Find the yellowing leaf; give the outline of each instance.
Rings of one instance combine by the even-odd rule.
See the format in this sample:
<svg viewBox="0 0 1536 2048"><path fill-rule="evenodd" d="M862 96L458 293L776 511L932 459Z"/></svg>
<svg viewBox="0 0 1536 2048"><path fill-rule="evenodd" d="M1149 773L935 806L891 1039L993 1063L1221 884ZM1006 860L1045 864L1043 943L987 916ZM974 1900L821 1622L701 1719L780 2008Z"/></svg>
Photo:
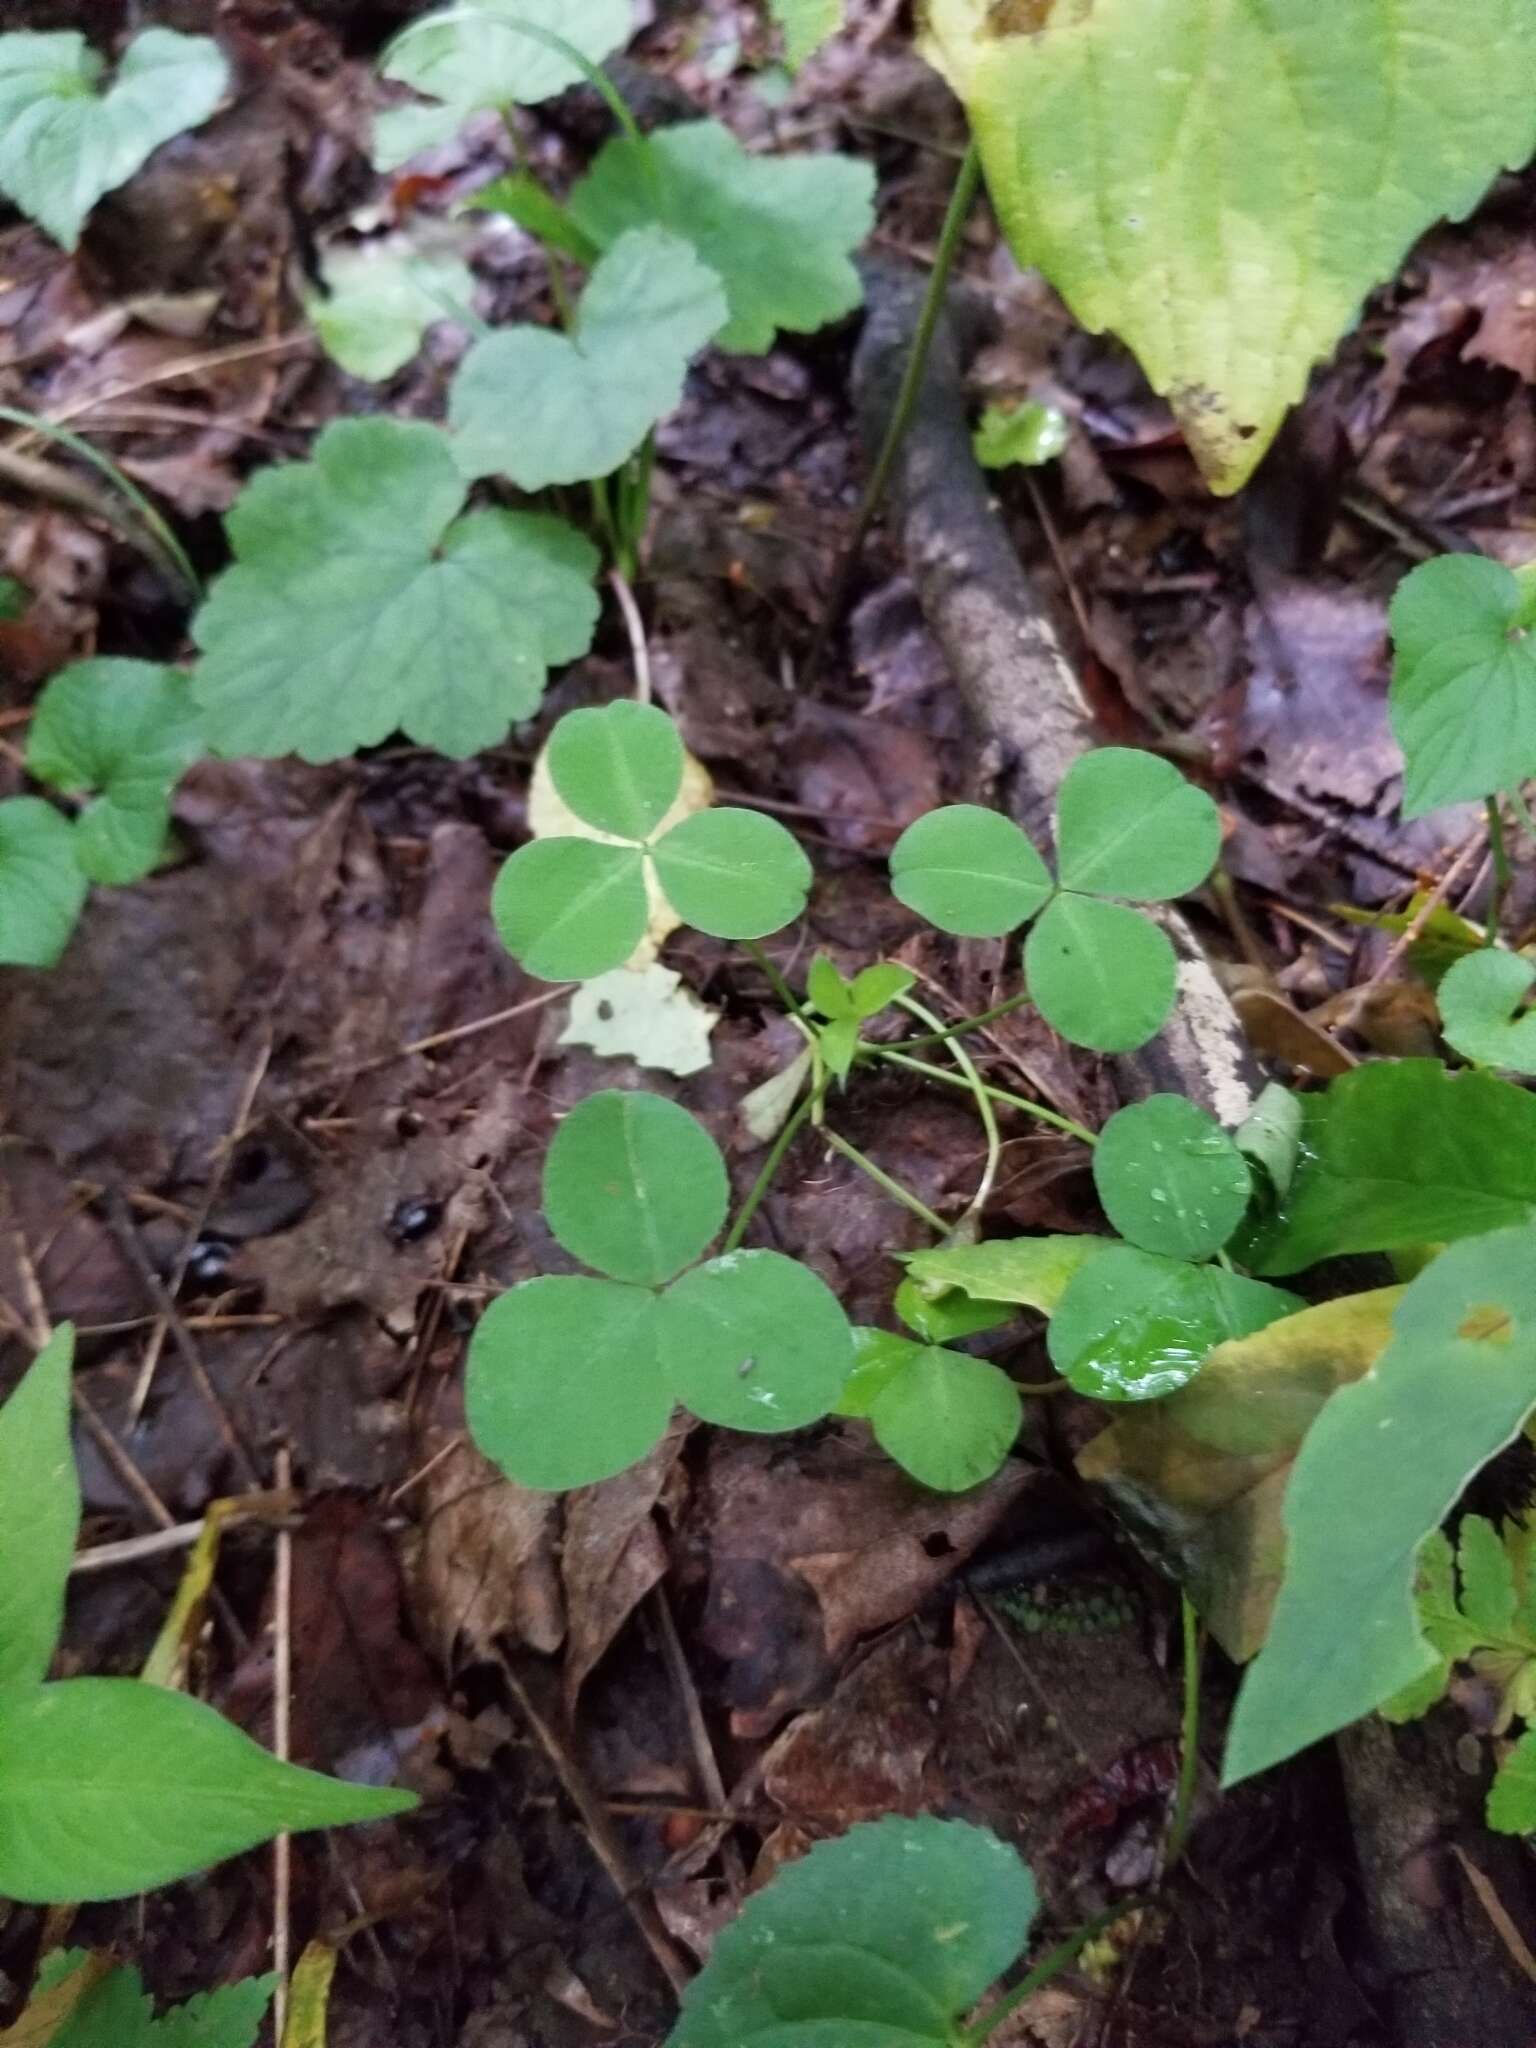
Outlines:
<svg viewBox="0 0 1536 2048"><path fill-rule="evenodd" d="M1018 258L1043 270L1089 329L1115 331L1137 354L1155 388L1168 397L1202 469L1219 492L1236 491L1253 471L1311 370L1353 321L1366 292L1393 272L1412 241L1440 215L1466 215L1500 169L1522 164L1536 146L1536 12L1522 0L1146 0L931 0L925 50L966 104L1001 221Z"/></svg>

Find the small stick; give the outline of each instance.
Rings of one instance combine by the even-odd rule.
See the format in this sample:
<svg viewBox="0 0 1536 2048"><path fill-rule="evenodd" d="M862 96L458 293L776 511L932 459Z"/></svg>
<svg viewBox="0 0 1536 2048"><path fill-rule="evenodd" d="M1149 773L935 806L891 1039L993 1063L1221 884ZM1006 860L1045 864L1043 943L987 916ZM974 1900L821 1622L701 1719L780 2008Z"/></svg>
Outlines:
<svg viewBox="0 0 1536 2048"><path fill-rule="evenodd" d="M123 1485L139 1502L151 1519L163 1531L176 1527L175 1518L128 1453L108 1427L80 1385L77 1378L71 1384L72 1403L82 1423L103 1456Z"/></svg>
<svg viewBox="0 0 1536 2048"><path fill-rule="evenodd" d="M207 1525L207 1516L139 1536L93 1545L77 1553L69 1569L72 1577L139 1563L196 1545ZM218 1518L221 1529L273 1520L293 1511L299 1500L293 1492L274 1491L235 1498L223 1504Z"/></svg>
<svg viewBox="0 0 1536 2048"><path fill-rule="evenodd" d="M701 1788L707 1801L719 1812L728 1808L728 1796L703 1714L697 1688L683 1648L664 1581L655 1587L654 1600L664 1658L684 1713ZM739 1892L745 1888L746 1873L739 1849L730 1833L726 1833L722 1853L730 1879Z"/></svg>
<svg viewBox="0 0 1536 2048"><path fill-rule="evenodd" d="M631 650L635 682L634 700L641 705L650 705L653 700L652 677L644 625L630 583L618 569L609 571L608 580L616 598L623 618Z"/></svg>
<svg viewBox="0 0 1536 2048"><path fill-rule="evenodd" d="M347 1078L353 1079L399 1060L467 1039L542 1007L572 993L579 984L561 983L517 1004L488 1016L411 1042L361 1063L348 1071Z"/></svg>
<svg viewBox="0 0 1536 2048"><path fill-rule="evenodd" d="M293 1545L290 1531L280 1527L276 1547L274 1603L274 1753L281 1762L290 1762L291 1750ZM273 2030L276 2041L281 2042L286 2028L291 1952L292 1836L284 1831L273 1840L274 1903L273 1908L273 1963L277 1981L273 2004ZM274 1475L279 1492L292 1491L292 1457L286 1444L276 1451Z"/></svg>
<svg viewBox="0 0 1536 2048"><path fill-rule="evenodd" d="M1455 883L1476 855L1481 854L1486 842L1486 831L1481 825L1455 856L1436 885L1425 898L1403 932L1398 936L1378 967L1361 987L1353 991L1349 1014L1350 1019L1358 1017L1363 999L1384 982L1407 955L1422 933L1436 909L1444 903Z"/></svg>

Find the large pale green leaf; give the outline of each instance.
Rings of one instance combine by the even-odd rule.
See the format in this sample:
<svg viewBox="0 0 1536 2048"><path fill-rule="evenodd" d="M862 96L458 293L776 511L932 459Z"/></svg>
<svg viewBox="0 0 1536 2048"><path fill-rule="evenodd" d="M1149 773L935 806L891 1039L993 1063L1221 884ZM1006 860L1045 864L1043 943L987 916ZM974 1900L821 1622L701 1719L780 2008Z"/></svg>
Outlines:
<svg viewBox="0 0 1536 2048"><path fill-rule="evenodd" d="M280 1762L210 1708L182 1694L131 1679L88 1678L0 1691L0 1895L32 1904L112 1899L167 1884L261 1843L279 1832L341 1825L400 1813L417 1804L411 1793L349 1784Z"/></svg>
<svg viewBox="0 0 1536 2048"><path fill-rule="evenodd" d="M74 851L74 827L50 804L36 797L15 797L0 802L0 965L53 966L63 952L84 905L88 884Z"/></svg>
<svg viewBox="0 0 1536 2048"><path fill-rule="evenodd" d="M570 197L569 213L581 230L605 249L634 227L654 222L689 241L724 286L731 316L716 340L728 352L765 353L778 329L809 333L856 308L862 292L850 255L873 226L874 175L869 165L842 156L753 156L719 123L707 121L664 128L640 147L623 136L609 141Z"/></svg>
<svg viewBox="0 0 1536 2048"><path fill-rule="evenodd" d="M1536 577L1482 557L1457 554L1426 562L1404 579L1392 600L1391 623L1395 653L1390 699L1391 724L1405 755L1403 811L1411 819L1446 804L1486 797L1536 775L1536 646L1529 637L1536 620Z"/></svg>
<svg viewBox="0 0 1536 2048"><path fill-rule="evenodd" d="M718 276L697 258L690 242L657 226L625 232L593 268L570 335L527 323L491 333L474 345L454 379L448 415L456 458L468 477L504 474L525 491L609 476L635 451L651 428L680 402L688 362L725 323L728 311Z"/></svg>
<svg viewBox="0 0 1536 2048"><path fill-rule="evenodd" d="M1352 322L1367 291L1395 270L1412 241L1440 215L1465 215L1501 168L1522 163L1536 146L1536 16L1523 0L1071 0L1025 0L1001 10L982 0L932 0L925 49L966 104L1001 221L1020 261L1042 268L1087 327L1119 333L1172 404L1203 469L1220 491L1236 490L1252 472L1315 363Z"/></svg>
<svg viewBox="0 0 1536 2048"><path fill-rule="evenodd" d="M1366 1377L1333 1395L1307 1434L1285 1495L1285 1573L1265 1646L1244 1679L1229 1734L1223 1780L1233 1784L1342 1728L1416 1680L1436 1659L1421 1630L1413 1596L1414 1560L1420 1544L1448 1513L1470 1476L1516 1436L1536 1401L1536 1230L1526 1224L1452 1246L1409 1286L1395 1312L1391 1341Z"/></svg>
<svg viewBox="0 0 1536 2048"><path fill-rule="evenodd" d="M80 1520L80 1493L70 1434L73 1328L66 1323L57 1330L0 1411L0 1687L39 1682L46 1676L62 1623L66 1587Z"/></svg>
<svg viewBox="0 0 1536 2048"><path fill-rule="evenodd" d="M776 1432L800 1427L827 1414L837 1400L853 1363L852 1335L840 1304L822 1280L799 1262L767 1249L726 1253L684 1275L665 1295L662 1339L668 1383L676 1397L702 1420L750 1432Z"/></svg>
<svg viewBox="0 0 1536 2048"><path fill-rule="evenodd" d="M614 1279L651 1287L666 1282L699 1256L724 1223L728 1198L727 1175L718 1148L703 1126L677 1104L647 1091L614 1089L589 1095L562 1120L546 1156L543 1180L544 1210L553 1234L570 1254Z"/></svg>
<svg viewBox="0 0 1536 2048"><path fill-rule="evenodd" d="M67 248L72 248L94 203L129 179L161 143L209 118L228 84L228 65L213 40L153 27L135 38L125 51L112 84L102 93L103 60L77 32L19 33L0 36L0 190Z"/></svg>
<svg viewBox="0 0 1536 2048"><path fill-rule="evenodd" d="M494 745L538 704L549 668L585 652L597 618L595 549L568 525L541 514L487 509L460 517L467 489L444 434L426 423L377 418L333 423L317 440L311 461L265 468L246 489L226 520L236 562L218 580L193 625L204 656L193 679L208 742L221 755L298 755L317 762L340 758L402 731L420 743L459 758Z"/></svg>

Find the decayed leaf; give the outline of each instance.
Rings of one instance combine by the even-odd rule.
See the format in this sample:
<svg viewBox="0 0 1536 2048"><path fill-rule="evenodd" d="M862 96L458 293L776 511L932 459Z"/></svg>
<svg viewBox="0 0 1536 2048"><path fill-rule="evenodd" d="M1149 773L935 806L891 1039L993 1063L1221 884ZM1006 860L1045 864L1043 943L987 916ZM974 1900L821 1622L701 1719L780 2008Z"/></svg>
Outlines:
<svg viewBox="0 0 1536 2048"><path fill-rule="evenodd" d="M434 1464L444 1446L428 1437L421 1446L426 1467L420 1489L421 1534L412 1577L419 1625L430 1635L445 1666L451 1664L456 1641L474 1655L489 1651L498 1636L509 1636L544 1654L552 1654L564 1639L565 1623L556 1558L560 1505L554 1496L521 1487L503 1476L469 1444L462 1443Z"/></svg>
<svg viewBox="0 0 1536 2048"><path fill-rule="evenodd" d="M570 1016L558 1043L590 1046L599 1055L631 1058L643 1066L685 1077L710 1065L710 1034L721 1013L701 1003L676 972L654 963L642 969L620 968L582 983L571 999Z"/></svg>

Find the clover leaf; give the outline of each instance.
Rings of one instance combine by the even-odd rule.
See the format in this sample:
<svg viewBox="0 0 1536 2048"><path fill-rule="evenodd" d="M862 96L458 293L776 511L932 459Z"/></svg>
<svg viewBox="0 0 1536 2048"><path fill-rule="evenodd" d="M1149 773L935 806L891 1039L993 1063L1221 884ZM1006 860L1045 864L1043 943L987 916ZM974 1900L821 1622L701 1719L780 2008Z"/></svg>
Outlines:
<svg viewBox="0 0 1536 2048"><path fill-rule="evenodd" d="M559 1244L606 1277L546 1276L515 1287L486 1310L471 1342L465 1391L470 1430L481 1450L521 1485L558 1491L610 1477L642 1457L662 1435L677 1402L705 1420L751 1431L788 1430L825 1416L839 1396L852 1362L851 1337L841 1306L822 1281L796 1262L772 1251L734 1251L692 1266L724 1223L728 1194L724 1163L708 1132L675 1103L644 1093L608 1090L588 1097L563 1120L546 1160L543 1206Z"/></svg>
<svg viewBox="0 0 1536 2048"><path fill-rule="evenodd" d="M53 966L61 956L83 908L89 884L75 855L73 826L42 798L19 797L0 801L0 964L45 967Z"/></svg>
<svg viewBox="0 0 1536 2048"><path fill-rule="evenodd" d="M893 892L899 900L942 929L967 937L999 937L1031 919L1052 894L1052 876L1032 843L1013 821L980 806L958 805L936 810L917 820L898 840L890 859Z"/></svg>
<svg viewBox="0 0 1536 2048"><path fill-rule="evenodd" d="M1235 1143L1207 1111L1182 1096L1161 1093L1119 1110L1104 1126L1093 1154L1093 1175L1106 1216L1125 1239L1146 1250L1191 1260L1208 1258L1228 1241L1247 1209L1252 1190L1250 1168Z"/></svg>
<svg viewBox="0 0 1536 2048"><path fill-rule="evenodd" d="M1536 966L1523 957L1495 948L1485 948L1456 962L1443 976L1437 994L1445 1040L1464 1057L1482 1064L1527 1074L1536 1073L1536 1013L1527 1004L1536 976Z"/></svg>
<svg viewBox="0 0 1536 2048"><path fill-rule="evenodd" d="M378 418L335 422L319 436L310 461L266 468L249 484L227 518L236 563L217 580L192 629L204 654L193 684L209 745L221 755L296 755L315 762L338 759L402 731L423 745L460 758L494 745L537 707L550 665L574 659L589 646L599 607L591 586L599 561L590 543L562 522L541 514L484 509L461 517L466 487L442 432L425 423Z"/></svg>
<svg viewBox="0 0 1536 2048"><path fill-rule="evenodd" d="M679 404L688 362L726 322L727 308L718 277L696 257L689 243L661 228L642 228L622 235L594 266L570 335L527 323L487 335L470 350L454 381L448 411L455 455L466 476L504 474L525 491L608 476L632 454L655 423Z"/></svg>
<svg viewBox="0 0 1536 2048"><path fill-rule="evenodd" d="M97 793L77 817L72 846L80 869L93 882L127 884L151 872L165 852L171 795L182 774L203 751L187 676L177 669L132 660L100 658L74 664L53 678L38 699L28 738L27 767L33 776L68 794Z"/></svg>
<svg viewBox="0 0 1536 2048"><path fill-rule="evenodd" d="M753 939L783 927L803 910L811 878L810 864L790 833L760 814L730 808L696 812L659 831L683 787L685 758L669 719L653 707L623 702L564 718L550 742L549 765L557 793L574 817L607 837L596 840L557 836L536 839L513 854L499 873L492 896L492 914L503 942L528 972L548 980L586 979L622 965L642 942L649 915L648 877L654 877L680 918L714 937Z"/></svg>
<svg viewBox="0 0 1536 2048"><path fill-rule="evenodd" d="M1187 781L1171 763L1141 750L1106 747L1082 755L1063 779L1058 796L1056 832L1059 882L1065 891L1147 902L1168 901L1201 886L1220 852L1220 820L1209 795Z"/></svg>
<svg viewBox="0 0 1536 2048"><path fill-rule="evenodd" d="M100 92L104 61L76 31L0 35L0 190L67 249L74 249L86 218L98 200L130 179L163 142L206 121L228 87L228 65L214 40L151 27L135 38L125 51L110 87Z"/></svg>
<svg viewBox="0 0 1536 2048"><path fill-rule="evenodd" d="M595 244L608 249L629 229L654 223L687 240L723 284L731 315L716 339L727 352L766 353L778 329L808 334L855 309L863 294L850 254L873 227L874 173L869 165L836 155L778 158L750 155L720 123L706 121L669 126L638 143L623 136L609 141L569 198L568 215Z"/></svg>
<svg viewBox="0 0 1536 2048"><path fill-rule="evenodd" d="M327 250L320 261L324 290L306 298L306 309L324 350L349 374L374 383L386 381L417 355L426 330L440 320L463 320L473 297L474 277L463 257L452 250L422 246L407 236L395 236Z"/></svg>
<svg viewBox="0 0 1536 2048"><path fill-rule="evenodd" d="M1425 562L1400 583L1389 613L1395 656L1389 704L1392 727L1405 755L1404 816L1412 819L1445 804L1484 798L1536 774L1536 644L1529 636L1536 623L1536 569L1514 571L1480 556L1456 555Z"/></svg>

